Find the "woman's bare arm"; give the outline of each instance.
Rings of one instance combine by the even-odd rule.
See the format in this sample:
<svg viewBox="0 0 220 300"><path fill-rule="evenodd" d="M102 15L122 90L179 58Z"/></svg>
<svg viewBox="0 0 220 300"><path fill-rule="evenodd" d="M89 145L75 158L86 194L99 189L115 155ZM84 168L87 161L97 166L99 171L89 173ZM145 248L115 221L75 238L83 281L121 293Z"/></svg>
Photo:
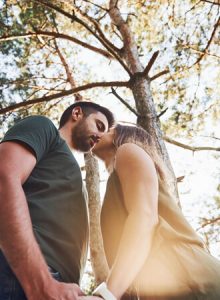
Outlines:
<svg viewBox="0 0 220 300"><path fill-rule="evenodd" d="M158 180L153 161L145 151L135 144L128 143L123 145L117 150L116 157L116 163L115 168L121 183L125 204L128 214L124 227L117 255L107 280L107 285L110 291L119 299L132 283L143 266L148 256L151 246L155 227L158 221Z"/></svg>

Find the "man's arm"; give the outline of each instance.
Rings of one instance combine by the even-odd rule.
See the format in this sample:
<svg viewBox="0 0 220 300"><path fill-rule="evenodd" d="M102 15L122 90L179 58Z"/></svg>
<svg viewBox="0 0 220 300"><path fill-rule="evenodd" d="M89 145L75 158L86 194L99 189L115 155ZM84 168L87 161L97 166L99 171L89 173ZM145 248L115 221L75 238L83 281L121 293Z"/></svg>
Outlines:
<svg viewBox="0 0 220 300"><path fill-rule="evenodd" d="M72 300L83 294L77 284L60 283L53 279L48 270L48 268L33 234L32 225L25 195L22 186L29 176L36 164L36 159L31 150L23 145L16 142L5 142L0 145L0 155L1 159L0 170L0 247L21 284L29 300L44 300L57 299Z"/></svg>

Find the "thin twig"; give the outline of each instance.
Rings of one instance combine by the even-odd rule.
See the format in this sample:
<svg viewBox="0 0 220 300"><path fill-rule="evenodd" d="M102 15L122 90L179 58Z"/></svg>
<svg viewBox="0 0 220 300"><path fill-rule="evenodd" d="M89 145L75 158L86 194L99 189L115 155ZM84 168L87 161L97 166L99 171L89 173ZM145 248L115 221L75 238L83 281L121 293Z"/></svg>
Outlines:
<svg viewBox="0 0 220 300"><path fill-rule="evenodd" d="M120 101L121 102L132 112L138 117L139 115L136 110L131 107L123 98L119 96L115 89L112 87L111 90L112 90L112 94L117 97Z"/></svg>
<svg viewBox="0 0 220 300"><path fill-rule="evenodd" d="M169 70L166 70L162 71L151 77L149 77L149 80L152 81L170 72Z"/></svg>
<svg viewBox="0 0 220 300"><path fill-rule="evenodd" d="M103 7L88 0L84 0L84 1L89 3L101 9L102 10L106 11L107 13L108 11L108 9Z"/></svg>
<svg viewBox="0 0 220 300"><path fill-rule="evenodd" d="M220 21L220 16L215 24L209 40L208 41L208 42L204 50L203 49L203 54L199 57L193 65L198 64L202 59L205 55L214 37L216 31L219 25Z"/></svg>
<svg viewBox="0 0 220 300"><path fill-rule="evenodd" d="M170 138L166 136L163 136L163 139L167 142L182 148L187 149L185 150L190 150L194 152L197 151L220 151L220 147L209 147L207 146L203 147L199 147L191 146L181 143Z"/></svg>
<svg viewBox="0 0 220 300"><path fill-rule="evenodd" d="M193 5L190 9L185 12L185 15L191 11L199 4L200 4L201 0L199 0L199 1L194 4L196 5ZM185 19L186 19L186 18L185 17Z"/></svg>
<svg viewBox="0 0 220 300"><path fill-rule="evenodd" d="M10 36L4 36L0 37L0 42L2 41L6 41L16 39L29 37L48 36L68 40L77 44L83 47L100 54L107 58L112 59L114 58L110 53L104 50L91 45L84 42L78 39L65 34L53 32L38 30L34 31L36 32L30 32L22 34L18 34Z"/></svg>
<svg viewBox="0 0 220 300"><path fill-rule="evenodd" d="M209 225L211 225L220 221L220 217L218 217L210 219L202 218L203 220L203 224L198 228L196 229L199 230Z"/></svg>
<svg viewBox="0 0 220 300"><path fill-rule="evenodd" d="M164 115L168 109L168 107L166 108L160 112L157 116L158 120L162 115Z"/></svg>
<svg viewBox="0 0 220 300"><path fill-rule="evenodd" d="M220 56L218 56L214 54L210 53L206 51L202 51L198 50L195 48L189 45L185 45L184 47L183 45L183 49L190 49L202 55L206 55L217 58L218 59L220 59Z"/></svg>

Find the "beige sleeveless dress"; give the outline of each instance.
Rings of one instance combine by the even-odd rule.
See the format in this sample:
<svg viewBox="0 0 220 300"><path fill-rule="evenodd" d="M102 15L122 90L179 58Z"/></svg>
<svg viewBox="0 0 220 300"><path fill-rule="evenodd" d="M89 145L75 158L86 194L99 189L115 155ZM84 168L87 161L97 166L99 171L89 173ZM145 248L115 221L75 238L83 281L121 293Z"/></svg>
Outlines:
<svg viewBox="0 0 220 300"><path fill-rule="evenodd" d="M181 300L185 299L190 300L198 299L215 300L220 300L220 261L210 255L204 246L202 241L186 220L181 211L169 193L165 183L159 180L159 197L158 202L159 222L155 232L151 251L142 269L133 284L132 288L132 293L149 300ZM105 252L109 266L111 267L114 261L125 221L127 217L127 212L123 202L123 197L120 182L115 170L109 178L101 213L101 225Z"/></svg>

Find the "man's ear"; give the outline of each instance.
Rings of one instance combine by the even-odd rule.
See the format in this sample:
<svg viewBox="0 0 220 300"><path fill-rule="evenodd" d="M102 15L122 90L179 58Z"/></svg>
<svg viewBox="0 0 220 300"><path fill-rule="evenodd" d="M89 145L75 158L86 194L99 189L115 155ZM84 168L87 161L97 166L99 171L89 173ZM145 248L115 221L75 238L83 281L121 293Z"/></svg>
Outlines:
<svg viewBox="0 0 220 300"><path fill-rule="evenodd" d="M72 117L74 121L77 121L83 118L83 113L81 107L77 106L79 107L75 107L72 111Z"/></svg>

